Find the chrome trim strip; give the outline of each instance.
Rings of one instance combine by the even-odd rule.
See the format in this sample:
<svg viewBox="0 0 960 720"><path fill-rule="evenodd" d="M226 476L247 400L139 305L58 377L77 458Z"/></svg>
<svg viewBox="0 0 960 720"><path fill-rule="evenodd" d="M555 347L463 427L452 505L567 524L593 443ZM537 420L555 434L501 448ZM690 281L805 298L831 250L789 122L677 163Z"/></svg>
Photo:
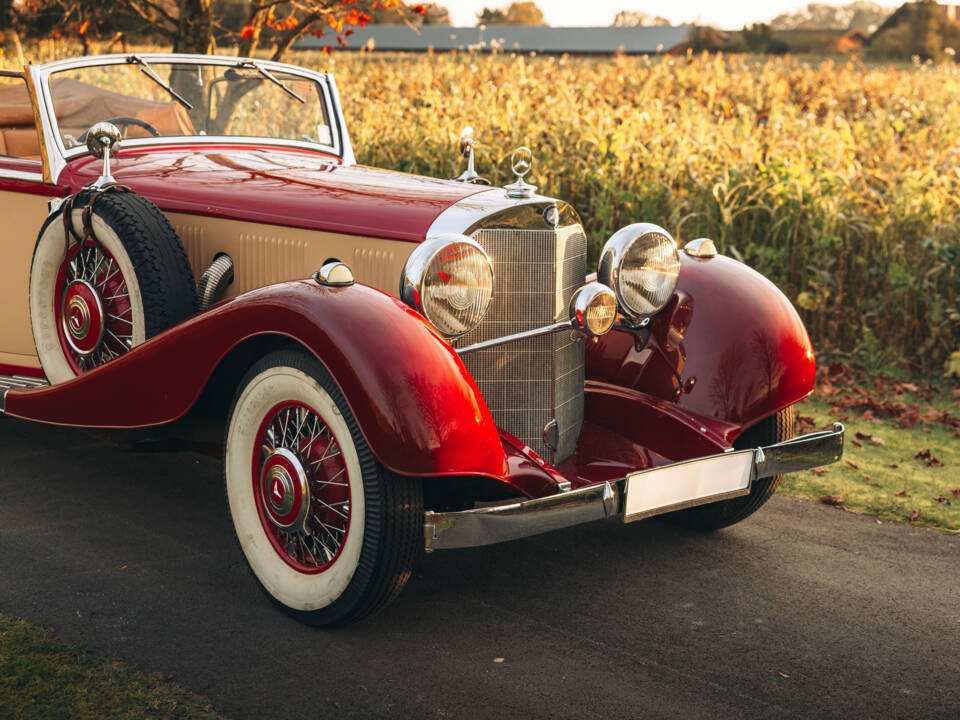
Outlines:
<svg viewBox="0 0 960 720"><path fill-rule="evenodd" d="M42 183L44 179L42 173L38 173L6 169L0 169L0 179L6 179L19 180L31 182L38 182Z"/></svg>
<svg viewBox="0 0 960 720"><path fill-rule="evenodd" d="M0 414L5 413L5 399L8 392L13 389L33 389L47 386L49 384L46 379L17 375L0 375L0 390L2 390L2 394L0 394Z"/></svg>
<svg viewBox="0 0 960 720"><path fill-rule="evenodd" d="M457 348L456 351L460 356L473 352L516 341L553 333L568 329L573 329L570 319L555 324L484 341L461 348Z"/></svg>
<svg viewBox="0 0 960 720"><path fill-rule="evenodd" d="M529 198L516 199L508 197L506 190L498 187L484 188L478 185L478 191L444 210L434 221L426 233L427 237L437 234L454 233L470 235L478 229L485 228L484 219L502 212L518 208L530 207L533 214L541 215L532 227L546 229L550 227L542 217L541 212L550 205L557 205L561 213L560 225L582 224L571 207L565 203L543 196L536 195Z"/></svg>
<svg viewBox="0 0 960 720"><path fill-rule="evenodd" d="M780 443L755 449L750 483L746 488L677 503L624 517L626 477L542 498L457 512L426 512L424 526L426 550L474 547L517 539L561 528L603 519L620 518L626 522L748 494L754 480L779 474L821 466L839 460L843 451L844 425L835 422L833 430L808 434ZM728 452L641 472L652 477L664 469L707 462L719 457L728 457Z"/></svg>

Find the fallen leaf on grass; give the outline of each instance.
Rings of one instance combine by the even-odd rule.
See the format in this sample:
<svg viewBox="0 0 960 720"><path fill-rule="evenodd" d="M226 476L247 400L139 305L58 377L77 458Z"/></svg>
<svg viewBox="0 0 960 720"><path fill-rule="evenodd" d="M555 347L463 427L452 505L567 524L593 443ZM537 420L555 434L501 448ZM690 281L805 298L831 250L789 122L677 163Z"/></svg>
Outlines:
<svg viewBox="0 0 960 720"><path fill-rule="evenodd" d="M845 459L844 462L849 466L854 469L859 469L858 465L857 465L849 460Z"/></svg>
<svg viewBox="0 0 960 720"><path fill-rule="evenodd" d="M861 419L868 421L873 421L875 420L873 412L870 410L866 410L861 414Z"/></svg>
<svg viewBox="0 0 960 720"><path fill-rule="evenodd" d="M954 498L960 498L960 487L958 487L951 490L950 491L951 493Z"/></svg>
<svg viewBox="0 0 960 720"><path fill-rule="evenodd" d="M874 487L881 488L884 486L880 483L872 482L869 484Z"/></svg>
<svg viewBox="0 0 960 720"><path fill-rule="evenodd" d="M778 675L783 678L788 678L790 677L789 674L784 673L780 671L778 671Z"/></svg>
<svg viewBox="0 0 960 720"><path fill-rule="evenodd" d="M914 457L925 462L926 465L930 467L939 467L943 465L943 463L931 453L930 449L926 449L918 452Z"/></svg>
<svg viewBox="0 0 960 720"><path fill-rule="evenodd" d="M844 498L840 496L825 495L820 497L819 500L821 503L833 506L838 506L844 503Z"/></svg>
<svg viewBox="0 0 960 720"><path fill-rule="evenodd" d="M906 490L902 490L894 494L895 497L907 497L909 496Z"/></svg>
<svg viewBox="0 0 960 720"><path fill-rule="evenodd" d="M885 442L882 438L858 431L855 434L856 439L860 440L869 441L874 444L879 445L885 445ZM854 440L853 440L855 445L862 446Z"/></svg>
<svg viewBox="0 0 960 720"><path fill-rule="evenodd" d="M881 446L885 446L885 442L882 437L874 436L870 436L870 440L873 444Z"/></svg>
<svg viewBox="0 0 960 720"><path fill-rule="evenodd" d="M888 468L894 469L898 469L898 464L895 463L887 465Z"/></svg>
<svg viewBox="0 0 960 720"><path fill-rule="evenodd" d="M906 518L912 522L916 520L920 517L920 509L915 509L910 513L906 515Z"/></svg>
<svg viewBox="0 0 960 720"><path fill-rule="evenodd" d="M827 469L823 467L816 467L811 469L811 473L817 476L820 476L827 473ZM957 489L960 490L960 488Z"/></svg>
<svg viewBox="0 0 960 720"><path fill-rule="evenodd" d="M860 442L856 439L851 439L851 443L856 446L856 447L861 448L863 447L861 442Z"/></svg>
<svg viewBox="0 0 960 720"><path fill-rule="evenodd" d="M815 422L814 418L806 416L797 416L796 423L797 434L804 434L815 429Z"/></svg>
<svg viewBox="0 0 960 720"><path fill-rule="evenodd" d="M939 496L935 498L935 501L940 504L949 505L951 504L949 499L948 499L944 496Z"/></svg>

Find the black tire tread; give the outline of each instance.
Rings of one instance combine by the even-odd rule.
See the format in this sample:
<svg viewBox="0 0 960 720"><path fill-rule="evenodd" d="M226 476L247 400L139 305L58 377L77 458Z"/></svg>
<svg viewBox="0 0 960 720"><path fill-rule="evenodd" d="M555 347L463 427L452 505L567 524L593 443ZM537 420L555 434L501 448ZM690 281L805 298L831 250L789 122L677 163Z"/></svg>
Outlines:
<svg viewBox="0 0 960 720"><path fill-rule="evenodd" d="M705 531L718 529L738 523L758 510L773 495L782 479L782 474L756 481L750 493L746 496L700 506L668 514L664 518L671 522L692 529ZM793 405L761 421L741 434L734 443L735 449L745 449L768 445L792 438L795 433L796 411Z"/></svg>
<svg viewBox="0 0 960 720"><path fill-rule="evenodd" d="M178 235L163 213L152 202L134 192L108 191L96 195L92 201L92 211L111 227L118 236L133 265L143 304L145 324L145 339L150 338L186 319L197 311L198 304L193 273L187 256ZM89 193L80 193L75 204L78 209L89 201Z"/></svg>
<svg viewBox="0 0 960 720"><path fill-rule="evenodd" d="M423 502L422 483L417 479L402 477L388 471L373 456L337 384L319 361L301 347L273 351L254 363L240 383L230 406L225 432L229 432L230 420L242 391L253 378L270 367L285 366L300 370L315 378L336 403L349 429L356 449L363 478L365 501L365 534L358 566L350 583L342 595L328 607L313 611L299 611L285 606L269 593L247 564L248 570L261 589L277 607L304 624L321 627L341 626L356 622L381 610L397 597L411 576L423 553Z"/></svg>

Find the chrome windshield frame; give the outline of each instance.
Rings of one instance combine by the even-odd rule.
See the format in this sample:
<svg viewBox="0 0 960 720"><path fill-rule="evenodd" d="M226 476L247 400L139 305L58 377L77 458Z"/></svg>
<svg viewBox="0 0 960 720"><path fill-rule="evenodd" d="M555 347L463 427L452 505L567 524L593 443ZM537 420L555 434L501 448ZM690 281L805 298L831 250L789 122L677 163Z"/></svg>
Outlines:
<svg viewBox="0 0 960 720"><path fill-rule="evenodd" d="M67 59L26 67L27 74L37 90L36 113L41 124L42 151L44 182L55 183L70 160L89 153L86 147L66 148L61 137L49 85L50 78L57 73L74 69L110 65L128 65L133 57L141 58L151 65L190 64L235 67L241 63L249 62L250 58L172 53L127 53ZM323 73L288 64L258 59L257 64L270 72L278 72L298 76L317 83L322 92L329 114L332 144L326 145L298 140L249 136L170 136L129 139L124 142L124 149L160 148L174 144L178 146L228 145L247 146L254 145L312 151L338 157L344 165L355 164L355 158L334 78L330 73Z"/></svg>

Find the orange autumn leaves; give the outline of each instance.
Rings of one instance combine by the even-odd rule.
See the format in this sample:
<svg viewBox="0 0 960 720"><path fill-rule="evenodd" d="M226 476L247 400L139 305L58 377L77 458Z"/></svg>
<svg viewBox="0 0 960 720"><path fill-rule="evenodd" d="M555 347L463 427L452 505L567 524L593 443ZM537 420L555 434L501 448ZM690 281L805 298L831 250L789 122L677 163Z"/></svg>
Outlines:
<svg viewBox="0 0 960 720"><path fill-rule="evenodd" d="M346 38L353 34L353 27L363 27L372 20L370 13L356 7L358 0L339 0L339 5L328 3L307 3L308 23L314 23L321 14L329 26L336 34L339 45L346 45ZM263 22L265 26L279 32L289 32L299 27L300 22L293 9L285 17L278 17L271 6ZM424 16L427 11L427 4L406 5L400 0L375 0L369 3L369 10L384 10L395 8L399 13L408 12ZM258 16L254 15L250 22L240 32L241 38L248 39L254 37L257 32L255 25ZM309 31L314 36L321 37L325 34L322 26ZM329 52L329 48L324 48L323 53Z"/></svg>

